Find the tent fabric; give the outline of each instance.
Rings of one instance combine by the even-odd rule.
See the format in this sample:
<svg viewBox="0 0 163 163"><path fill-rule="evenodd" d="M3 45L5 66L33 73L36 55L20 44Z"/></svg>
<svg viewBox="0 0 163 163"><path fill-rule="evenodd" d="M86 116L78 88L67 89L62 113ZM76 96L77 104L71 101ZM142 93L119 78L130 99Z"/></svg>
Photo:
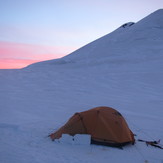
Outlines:
<svg viewBox="0 0 163 163"><path fill-rule="evenodd" d="M72 136L76 134L90 134L91 136L91 142L95 144L100 144L113 146L122 145L122 146L128 143L134 143L134 135L130 129L129 128L125 120L121 114L119 112L112 108L103 106L104 107L97 107L84 112L76 113L69 119L67 123L58 130L50 135L50 136L52 140L59 139L62 135L63 134L68 134Z"/></svg>

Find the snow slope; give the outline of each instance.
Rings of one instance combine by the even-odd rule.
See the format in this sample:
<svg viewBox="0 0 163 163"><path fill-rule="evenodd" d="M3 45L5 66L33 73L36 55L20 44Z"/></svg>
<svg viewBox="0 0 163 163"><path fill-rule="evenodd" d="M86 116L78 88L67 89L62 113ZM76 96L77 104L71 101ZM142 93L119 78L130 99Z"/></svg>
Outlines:
<svg viewBox="0 0 163 163"><path fill-rule="evenodd" d="M131 129L136 135L136 139L156 140L160 139L163 141L163 81L163 10L158 10L135 24L129 23L123 27L122 26L113 32L83 47L69 55L60 59L37 63L20 70L0 70L0 163L27 163L45 163L58 162L65 163L70 162L74 163L81 162L112 162L116 163L123 162L135 163L148 161L150 163L163 163L163 151L159 149L145 145L144 143L138 142L133 146L127 146L122 150L114 148L92 145L73 145L56 142L53 142L46 136L62 125L76 112L84 111L97 106L110 106L121 112L126 119Z"/></svg>

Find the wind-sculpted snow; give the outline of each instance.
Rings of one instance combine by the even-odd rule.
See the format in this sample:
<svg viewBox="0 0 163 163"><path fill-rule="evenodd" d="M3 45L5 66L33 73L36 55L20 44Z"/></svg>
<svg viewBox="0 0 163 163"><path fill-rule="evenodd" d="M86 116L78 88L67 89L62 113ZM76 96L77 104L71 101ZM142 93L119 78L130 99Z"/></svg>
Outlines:
<svg viewBox="0 0 163 163"><path fill-rule="evenodd" d="M112 33L101 38L87 45L64 58L34 64L24 69L18 70L0 70L0 162L5 163L30 163L47 163L58 162L65 163L69 162L74 163L107 162L124 163L128 162L135 163L148 161L150 163L159 163L163 162L163 157L162 150L137 141L135 145L127 146L122 150L114 148L101 146L91 145L71 144L56 142L52 142L48 136L48 134L59 128L76 112L84 111L97 106L109 106L118 110L125 118L132 131L137 135L134 139L157 140L161 139L161 145L163 140L163 98L163 49L162 45L163 39L162 31L163 11L159 10L140 21L126 28L121 27Z"/></svg>

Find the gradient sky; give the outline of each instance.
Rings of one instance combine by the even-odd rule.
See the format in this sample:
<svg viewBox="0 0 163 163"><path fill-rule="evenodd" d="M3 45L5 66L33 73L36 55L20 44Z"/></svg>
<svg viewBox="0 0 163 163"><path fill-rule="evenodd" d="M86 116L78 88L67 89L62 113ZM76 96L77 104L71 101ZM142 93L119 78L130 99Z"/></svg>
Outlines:
<svg viewBox="0 0 163 163"><path fill-rule="evenodd" d="M0 0L0 69L21 68L35 62L62 57L70 53L84 45L100 37L111 32L123 24L129 22L136 22L158 9L163 8L163 0L134 0L136 1L128 0Z"/></svg>

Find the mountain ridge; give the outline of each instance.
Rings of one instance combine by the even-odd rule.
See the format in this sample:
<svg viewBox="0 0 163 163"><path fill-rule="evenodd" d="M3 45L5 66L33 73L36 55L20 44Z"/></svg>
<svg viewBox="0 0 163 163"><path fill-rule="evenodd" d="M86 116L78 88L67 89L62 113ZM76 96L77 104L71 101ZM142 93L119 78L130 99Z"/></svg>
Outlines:
<svg viewBox="0 0 163 163"><path fill-rule="evenodd" d="M162 36L163 30L163 9L160 9L156 11L147 16L136 23L131 22L127 23L124 24L112 32L96 40L91 42L66 56L59 59L56 59L38 63L31 65L34 66L39 65L43 66L44 64L57 65L69 63L80 63L84 64L84 62L87 64L94 60L98 60L111 59L117 57L123 58L123 56L127 57L134 62L134 60L143 58L149 56L149 58L152 58L152 55L155 59L154 52L161 56L162 50L163 52L163 47L161 46L163 41L163 34Z"/></svg>

